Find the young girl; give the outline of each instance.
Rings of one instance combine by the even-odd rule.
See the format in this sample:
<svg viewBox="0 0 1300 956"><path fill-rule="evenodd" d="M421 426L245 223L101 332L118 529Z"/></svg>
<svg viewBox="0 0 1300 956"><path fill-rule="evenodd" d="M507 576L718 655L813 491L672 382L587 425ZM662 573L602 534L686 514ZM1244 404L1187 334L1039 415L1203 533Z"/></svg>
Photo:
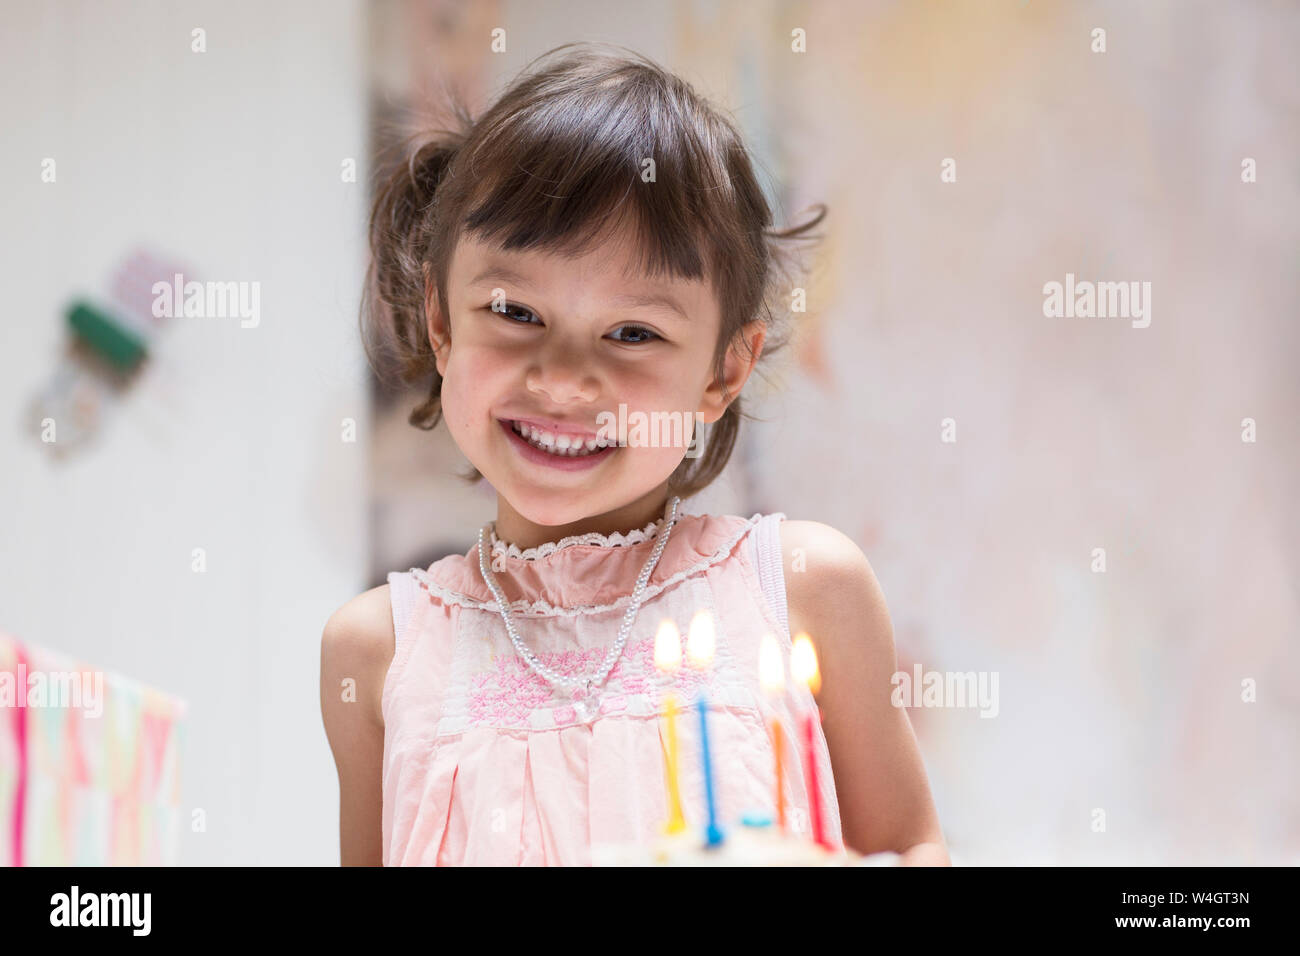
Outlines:
<svg viewBox="0 0 1300 956"><path fill-rule="evenodd" d="M908 714L889 703L895 656L890 618L873 572L858 546L830 526L783 517L688 514L681 504L720 474L739 434L742 391L760 356L778 345L781 247L821 220L778 233L737 131L683 81L632 52L569 43L536 62L476 123L457 105L459 128L421 147L382 187L372 214L370 298L411 380L432 383L410 422L428 430L442 417L462 452L497 494L497 513L468 551L389 578L333 613L322 637L321 706L340 781L343 864L590 864L593 844L648 842L669 818L664 693L675 698L679 805L689 825L707 821L696 695L706 693L713 794L723 831L752 808L776 814L772 717L780 718L785 825L811 837L815 778L825 841L866 853L895 850L906 864L949 863ZM816 700L802 683L773 695L759 682L759 641L774 634L785 660L799 631L813 636L822 678ZM660 671L654 649L661 623L671 620L684 640L701 608L714 623L711 664ZM803 755L802 717L820 703L811 776Z"/></svg>

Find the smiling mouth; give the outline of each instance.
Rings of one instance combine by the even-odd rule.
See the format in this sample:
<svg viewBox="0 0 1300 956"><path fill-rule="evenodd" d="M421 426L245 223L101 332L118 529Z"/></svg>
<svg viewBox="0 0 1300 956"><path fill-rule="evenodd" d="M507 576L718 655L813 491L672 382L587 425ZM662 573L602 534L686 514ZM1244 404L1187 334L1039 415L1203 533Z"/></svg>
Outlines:
<svg viewBox="0 0 1300 956"><path fill-rule="evenodd" d="M579 459L599 455L616 446L615 442L592 436L587 437L552 433L526 423L508 420L503 422L519 437L530 446L542 452L558 458L566 458Z"/></svg>

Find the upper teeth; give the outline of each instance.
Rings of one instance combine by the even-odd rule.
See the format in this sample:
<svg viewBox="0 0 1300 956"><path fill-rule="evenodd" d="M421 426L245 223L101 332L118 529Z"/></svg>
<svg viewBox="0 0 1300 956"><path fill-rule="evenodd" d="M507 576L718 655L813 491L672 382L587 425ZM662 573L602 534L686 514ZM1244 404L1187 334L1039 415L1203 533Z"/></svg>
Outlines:
<svg viewBox="0 0 1300 956"><path fill-rule="evenodd" d="M554 454L569 456L585 455L613 444L604 439L552 433L523 422L511 422L513 430L535 446Z"/></svg>

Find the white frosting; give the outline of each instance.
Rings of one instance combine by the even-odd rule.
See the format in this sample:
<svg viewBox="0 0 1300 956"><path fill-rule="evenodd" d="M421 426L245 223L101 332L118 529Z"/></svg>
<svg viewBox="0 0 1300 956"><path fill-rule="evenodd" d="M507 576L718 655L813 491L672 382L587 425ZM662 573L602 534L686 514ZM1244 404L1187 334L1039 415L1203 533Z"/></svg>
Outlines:
<svg viewBox="0 0 1300 956"><path fill-rule="evenodd" d="M658 836L649 845L597 844L592 847L592 866L897 866L898 853L880 853L865 857L846 847L843 851L827 851L807 837L783 831L777 826L751 827L738 825L727 830L722 844L715 848L706 848L702 829L690 827L676 834Z"/></svg>

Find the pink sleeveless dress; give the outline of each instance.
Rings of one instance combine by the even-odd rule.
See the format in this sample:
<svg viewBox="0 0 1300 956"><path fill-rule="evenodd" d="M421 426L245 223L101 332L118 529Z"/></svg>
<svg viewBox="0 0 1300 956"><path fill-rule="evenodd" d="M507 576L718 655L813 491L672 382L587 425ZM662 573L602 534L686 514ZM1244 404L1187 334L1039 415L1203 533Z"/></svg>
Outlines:
<svg viewBox="0 0 1300 956"><path fill-rule="evenodd" d="M592 844L649 842L668 817L664 692L670 688L675 699L682 816L693 826L707 821L697 694L705 692L715 803L720 824L727 830L748 810L776 811L771 717L779 716L782 725L783 789L787 826L807 835L811 830L802 718L814 705L811 693L789 681L789 636L779 531L782 513L750 517L680 514L649 583L622 654L597 694L593 713L584 721L566 690L554 690L517 655L479 568L477 546L423 568L389 574L397 647L383 686L382 840L384 865L590 865ZM665 522L661 520L627 534L574 536L523 551L492 538L492 564L522 641L544 662L561 673L586 676L596 671L617 635L634 585ZM685 640L693 614L702 607L713 612L716 645L711 668L695 671L685 659L672 679L657 672L652 654L660 620L671 617ZM826 839L837 849L843 847L839 811L826 739L817 723L813 749ZM786 662L787 692L774 700L760 686L758 660L763 633L775 635Z"/></svg>

